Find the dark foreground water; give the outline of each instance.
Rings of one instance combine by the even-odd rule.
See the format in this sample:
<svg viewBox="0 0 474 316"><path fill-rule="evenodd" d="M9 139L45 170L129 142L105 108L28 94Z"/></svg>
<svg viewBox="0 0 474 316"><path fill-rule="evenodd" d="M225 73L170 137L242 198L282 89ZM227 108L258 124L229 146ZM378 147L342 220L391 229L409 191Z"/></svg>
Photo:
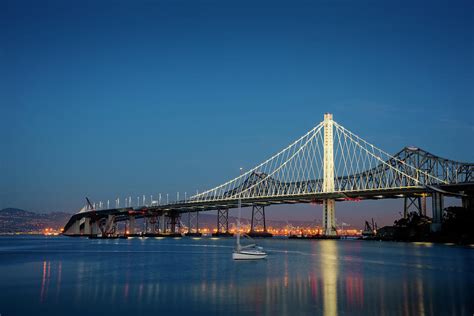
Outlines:
<svg viewBox="0 0 474 316"><path fill-rule="evenodd" d="M358 241L318 241L273 239L259 241L270 253L267 260L251 262L234 262L231 258L233 239L214 239L208 238L103 240L61 237L0 237L0 312L1 316L20 315L184 315L246 315L474 315L474 248L440 245Z"/></svg>

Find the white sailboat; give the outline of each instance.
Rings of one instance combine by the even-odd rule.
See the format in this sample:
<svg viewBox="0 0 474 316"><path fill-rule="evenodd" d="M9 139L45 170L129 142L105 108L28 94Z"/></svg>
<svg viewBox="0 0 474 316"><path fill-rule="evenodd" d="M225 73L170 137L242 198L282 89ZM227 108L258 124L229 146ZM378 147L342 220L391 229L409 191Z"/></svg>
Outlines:
<svg viewBox="0 0 474 316"><path fill-rule="evenodd" d="M240 243L240 230L241 208L241 201L239 198L238 204L239 214L237 224L236 247L233 252L232 257L235 260L255 260L267 258L267 254L262 247L258 246L254 243L249 245L242 246Z"/></svg>

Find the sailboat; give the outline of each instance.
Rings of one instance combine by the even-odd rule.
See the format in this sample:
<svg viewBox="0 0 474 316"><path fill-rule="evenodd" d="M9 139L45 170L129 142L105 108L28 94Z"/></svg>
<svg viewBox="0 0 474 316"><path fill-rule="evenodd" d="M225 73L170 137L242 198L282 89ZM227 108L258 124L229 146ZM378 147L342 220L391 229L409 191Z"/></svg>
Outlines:
<svg viewBox="0 0 474 316"><path fill-rule="evenodd" d="M241 208L241 202L240 198L238 202L239 214L237 224L236 247L233 252L232 257L235 260L254 260L263 259L267 257L267 253L265 251L262 247L256 245L255 243L243 246L241 245L240 240L240 230ZM246 236L250 239L250 237Z"/></svg>

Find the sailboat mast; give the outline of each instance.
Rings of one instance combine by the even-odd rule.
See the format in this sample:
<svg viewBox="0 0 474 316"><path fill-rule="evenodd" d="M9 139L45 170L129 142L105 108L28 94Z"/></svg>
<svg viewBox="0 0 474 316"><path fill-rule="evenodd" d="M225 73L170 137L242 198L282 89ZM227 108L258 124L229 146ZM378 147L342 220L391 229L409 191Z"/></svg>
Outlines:
<svg viewBox="0 0 474 316"><path fill-rule="evenodd" d="M240 239L240 230L241 226L240 222L241 218L241 194L239 194L238 203L238 209L237 228L237 235L236 239L237 247L237 251L239 251L241 250ZM242 176L243 169L244 168L240 167L240 176Z"/></svg>
<svg viewBox="0 0 474 316"><path fill-rule="evenodd" d="M240 226L241 212L241 199L239 196L238 203L238 210L237 227L237 234L236 241L237 245L237 249L239 252L241 248L240 241L240 230L241 224Z"/></svg>

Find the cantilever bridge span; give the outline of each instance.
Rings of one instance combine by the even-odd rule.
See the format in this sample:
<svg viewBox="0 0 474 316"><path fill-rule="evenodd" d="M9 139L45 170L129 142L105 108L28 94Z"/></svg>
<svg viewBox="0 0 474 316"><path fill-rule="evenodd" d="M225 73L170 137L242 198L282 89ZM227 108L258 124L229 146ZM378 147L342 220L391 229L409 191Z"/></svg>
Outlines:
<svg viewBox="0 0 474 316"><path fill-rule="evenodd" d="M73 215L64 228L64 235L100 235L105 236L114 234L117 222L126 220L132 228L134 220L141 217L147 218L147 230L152 233L175 233L182 213L188 213L188 228L192 229L191 217L198 233L198 214L203 211L218 210L217 220L218 232L228 233L228 210L237 207L239 199L244 207L252 207L252 231L263 223L262 229L266 232L265 217L265 206L277 204L318 203L323 204L323 233L329 236L336 235L335 210L335 201L371 199L403 198L405 202L405 214L410 207L414 207L417 211L426 213L426 203L422 203L421 199L431 195L433 213L432 226L433 230L439 229L442 220L443 196L450 195L461 197L464 205L472 207L474 192L474 163L463 163L439 157L418 148L406 147L394 155L389 154L364 140L334 121L331 114L325 114L324 120L290 145L255 167L225 183L193 196L188 199L162 205L116 208L99 210L90 205L88 209Z"/></svg>

